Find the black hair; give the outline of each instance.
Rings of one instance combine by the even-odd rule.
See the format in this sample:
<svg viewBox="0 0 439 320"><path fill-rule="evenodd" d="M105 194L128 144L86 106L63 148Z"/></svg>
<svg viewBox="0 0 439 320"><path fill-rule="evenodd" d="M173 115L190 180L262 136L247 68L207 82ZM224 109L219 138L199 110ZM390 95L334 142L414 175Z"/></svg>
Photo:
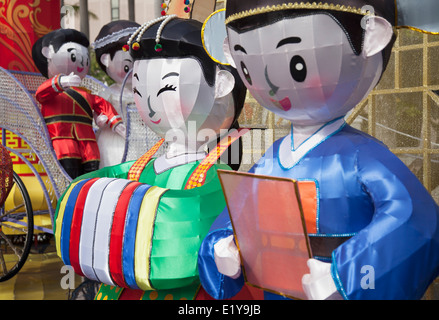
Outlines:
<svg viewBox="0 0 439 320"><path fill-rule="evenodd" d="M258 14L235 20L229 23L227 26L239 33L258 28L284 19L319 14L326 14L335 20L345 33L353 51L357 55L361 54L363 49L364 35L365 31L361 26L362 20L364 16L348 12L330 10L296 9L289 9ZM382 52L383 62L383 73L389 61L394 43L396 39L396 35L394 33L392 39Z"/></svg>
<svg viewBox="0 0 439 320"><path fill-rule="evenodd" d="M240 127L238 119L244 106L247 90L236 69L229 65L224 65L218 64L218 67L222 70L226 70L230 72L233 76L235 80L235 85L232 93L235 109L234 119L229 129L239 129ZM242 137L241 137L231 145L224 153L221 157L221 160L227 163L233 170L237 171L241 165L243 152L243 144ZM209 145L209 151L213 150L222 138L218 137L215 145ZM237 147L238 155L237 153L237 159L235 152Z"/></svg>
<svg viewBox="0 0 439 320"><path fill-rule="evenodd" d="M96 58L97 62L103 71L106 72L106 66L102 64L101 60L101 56L106 53L109 54L111 59L113 59L116 52L122 50L122 47L127 44L130 35L128 35L120 38L113 42L111 42L104 46L95 49ZM116 32L129 28L137 28L141 26L137 23L132 21L124 20L116 20L118 21L113 21L103 26L100 31L95 41L96 42Z"/></svg>
<svg viewBox="0 0 439 320"><path fill-rule="evenodd" d="M89 41L86 35L83 33L74 29L59 29L51 32L38 39L34 44L32 48L32 57L36 66L42 75L48 78L48 62L46 57L42 53L42 49L51 45L53 46L55 52L58 52L61 46L66 43L71 42L79 44L87 48L89 47Z"/></svg>
<svg viewBox="0 0 439 320"><path fill-rule="evenodd" d="M189 19L176 18L169 21L164 27L160 36L160 43L162 46L162 51L158 52L155 49L157 31L162 22L155 23L144 32L140 41L140 46L139 50L133 50L131 45L130 52L134 60L160 58L183 57L191 57L197 59L200 63L207 82L212 87L215 79L215 73L217 64L211 59L205 50L202 43L201 34L202 23L198 21Z"/></svg>
<svg viewBox="0 0 439 320"><path fill-rule="evenodd" d="M189 57L198 60L207 83L212 87L215 83L215 77L217 68L228 71L232 74L235 80L235 84L232 93L235 113L233 121L229 129L239 129L238 119L244 106L247 90L236 69L228 65L223 65L216 62L209 56L204 48L201 37L202 23L197 20L176 18L169 21L163 28L160 37L160 42L163 50L159 52L155 51L156 39L157 31L161 23L160 21L146 30L143 34L139 43L139 50L134 50L131 44L130 53L134 60L152 59L161 58L176 58ZM238 163L232 163L231 159L231 155L225 154L229 164L234 170L238 170L242 157L242 140L240 139L233 144L239 144L239 155ZM228 150L232 150L231 146Z"/></svg>
<svg viewBox="0 0 439 320"><path fill-rule="evenodd" d="M139 50L133 50L131 45L130 53L134 60L181 57L190 57L199 61L206 80L210 86L214 86L216 71L217 67L228 71L235 77L235 86L232 93L235 106L235 121L236 121L243 107L246 93L246 88L235 69L232 67L219 64L212 60L203 47L201 36L202 23L198 21L190 19L175 18L169 21L162 30L160 37L160 42L163 50L159 52L155 51L156 39L157 31L161 23L160 21L146 30L141 37Z"/></svg>

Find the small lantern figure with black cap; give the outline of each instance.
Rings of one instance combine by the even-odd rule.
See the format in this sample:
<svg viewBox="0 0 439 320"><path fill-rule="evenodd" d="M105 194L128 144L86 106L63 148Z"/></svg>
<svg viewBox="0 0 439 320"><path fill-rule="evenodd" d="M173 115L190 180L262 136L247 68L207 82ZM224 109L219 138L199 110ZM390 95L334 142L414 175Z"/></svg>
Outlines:
<svg viewBox="0 0 439 320"><path fill-rule="evenodd" d="M81 174L95 170L99 168L100 155L92 125L93 114L106 117L108 125L120 135L125 136L125 127L116 111L110 103L98 96L79 86L82 80L88 74L90 63L88 48L89 42L85 34L73 29L58 29L47 34L36 41L32 49L33 60L41 73L48 79L37 89L36 98L41 105L41 111L46 123L51 140L57 157L64 169L73 179Z"/></svg>
<svg viewBox="0 0 439 320"><path fill-rule="evenodd" d="M313 219L306 222L312 249L318 255L308 261L310 273L302 276L303 289L309 299L420 299L439 272L439 208L428 192L416 177L386 146L372 137L345 124L344 118L378 83L389 59L394 39L393 23L407 19L409 15L396 19L395 1L336 0L321 2L291 2L280 0L227 0L225 20L227 33L225 56L237 69L249 91L263 107L283 118L291 121L291 133L275 142L250 171L253 173L315 182L317 187L317 209ZM201 246L199 257L199 269L202 285L210 295L218 299L229 298L239 291L244 281L227 209L217 220ZM399 14L406 12L417 13L417 5L438 7L437 1L397 1ZM265 298L281 298L267 292ZM427 27L428 14L428 9L423 22Z"/></svg>

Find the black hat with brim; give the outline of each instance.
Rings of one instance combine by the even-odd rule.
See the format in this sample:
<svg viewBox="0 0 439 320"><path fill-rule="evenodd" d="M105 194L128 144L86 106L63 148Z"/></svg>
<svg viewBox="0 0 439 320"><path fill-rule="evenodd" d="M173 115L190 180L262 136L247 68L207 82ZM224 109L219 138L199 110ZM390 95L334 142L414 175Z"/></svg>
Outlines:
<svg viewBox="0 0 439 320"><path fill-rule="evenodd" d="M226 24L230 23L236 20L265 13L288 10L326 10L351 13L361 15L365 15L372 10L375 15L383 17L395 26L395 2L392 0L376 0L372 1L356 0L328 0L324 2L314 2L308 1L294 2L290 2L283 0L228 0L226 4Z"/></svg>

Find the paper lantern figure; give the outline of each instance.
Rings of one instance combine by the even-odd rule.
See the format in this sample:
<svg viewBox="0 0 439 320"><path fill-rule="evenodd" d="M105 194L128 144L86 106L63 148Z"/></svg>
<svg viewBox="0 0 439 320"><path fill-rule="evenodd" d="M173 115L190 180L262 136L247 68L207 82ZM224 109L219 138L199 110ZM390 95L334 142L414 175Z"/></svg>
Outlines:
<svg viewBox="0 0 439 320"><path fill-rule="evenodd" d="M36 98L41 105L41 111L46 123L51 140L57 157L61 164L69 175L74 178L85 172L89 172L98 169L100 156L92 126L93 114L105 115L109 126L123 136L125 132L125 126L121 123L121 118L110 103L98 96L92 94L83 88L79 87L81 80L88 74L90 62L88 50L89 42L86 36L82 33L73 29L59 29L49 33L37 40L32 49L32 54L35 64L43 75L48 79L37 89Z"/></svg>
<svg viewBox="0 0 439 320"><path fill-rule="evenodd" d="M125 123L126 108L128 104L134 102L134 98L132 92L131 77L124 83L125 77L132 69L133 62L131 57L125 46L130 35L135 32L140 25L134 22L123 20L117 20L104 25L101 29L95 41L92 45L96 54L96 60L102 69L115 83L111 85L102 92L98 94L111 103L122 119ZM125 149L125 139L116 133L108 126L104 126L96 133L96 137L100 152L100 168L121 163ZM104 121L106 116L103 116Z"/></svg>
<svg viewBox="0 0 439 320"><path fill-rule="evenodd" d="M310 273L303 278L304 289L310 299L420 299L430 284L439 274L439 250L438 207L425 188L403 163L380 142L345 123L344 116L360 102L378 83L390 56L394 36L392 25L395 21L395 1L340 0L321 2L285 2L281 0L227 0L225 20L228 38L225 44L230 63L236 66L247 88L262 106L283 118L291 121L291 133L275 142L250 171L254 173L316 182L318 207L313 226L308 231L314 258L309 261ZM230 221L226 210L217 220L201 246L199 257L199 269L202 285L210 295L218 299L232 297L243 285L239 256L236 252ZM430 14L424 16L424 27L438 19ZM396 1L404 5L398 8L400 16L406 13L408 1ZM411 10L415 13L420 2L412 2ZM437 6L437 2L424 1L423 5ZM280 298L273 295L266 293L266 298Z"/></svg>
<svg viewBox="0 0 439 320"><path fill-rule="evenodd" d="M61 200L57 209L55 234L59 256L79 274L108 285L102 285L96 299L135 299L194 298L199 288L197 257L199 247L211 224L223 209L225 202L217 174L217 169L231 170L226 164L216 162L220 154L239 138L241 131L232 130L229 137L207 156L204 150L208 141L215 141L220 134L225 134L236 122L244 103L246 89L235 70L229 67L223 67L211 60L202 46L200 22L168 16L144 23L129 39L130 53L134 61L133 72L133 90L138 111L147 125L158 135L169 141L169 149L163 156L152 158L165 139L161 141L138 160L104 168L82 176L73 181Z"/></svg>

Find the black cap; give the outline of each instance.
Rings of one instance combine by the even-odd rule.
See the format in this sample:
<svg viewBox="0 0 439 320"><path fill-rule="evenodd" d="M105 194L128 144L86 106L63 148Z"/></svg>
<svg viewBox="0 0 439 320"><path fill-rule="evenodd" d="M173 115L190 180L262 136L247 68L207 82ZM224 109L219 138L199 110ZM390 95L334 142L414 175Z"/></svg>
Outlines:
<svg viewBox="0 0 439 320"><path fill-rule="evenodd" d="M134 40L130 47L130 53L134 60L145 59L180 57L195 57L201 62L206 79L211 85L214 81L216 64L208 55L203 46L201 35L202 23L198 21L190 19L175 18L170 20L164 25L159 38L159 42L162 50L156 51L156 42L157 32L163 21L154 24L145 30L139 41Z"/></svg>
<svg viewBox="0 0 439 320"><path fill-rule="evenodd" d="M86 35L83 33L74 29L57 29L43 36L37 40L34 44L32 48L32 56L35 64L38 69L43 76L48 77L48 62L46 57L42 53L42 48L51 45L54 47L55 53L64 44L70 42L77 43L85 47L89 48L89 41Z"/></svg>

